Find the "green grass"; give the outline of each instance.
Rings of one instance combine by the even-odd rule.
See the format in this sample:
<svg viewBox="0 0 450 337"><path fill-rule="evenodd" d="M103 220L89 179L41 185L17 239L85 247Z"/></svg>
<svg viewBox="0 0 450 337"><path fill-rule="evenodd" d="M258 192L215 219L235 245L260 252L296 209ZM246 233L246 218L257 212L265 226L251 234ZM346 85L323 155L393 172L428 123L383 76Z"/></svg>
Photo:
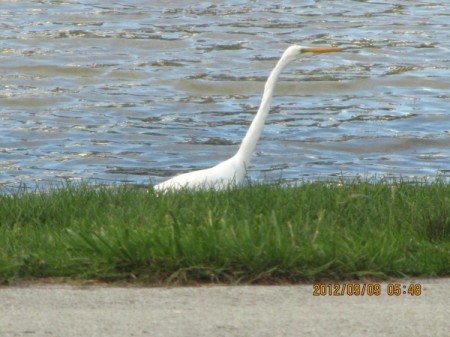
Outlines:
<svg viewBox="0 0 450 337"><path fill-rule="evenodd" d="M45 191L0 193L0 281L7 282L19 279L64 277L78 279L91 278L100 280L123 281L134 280L153 284L211 282L235 283L290 282L353 279L364 277L450 276L450 183L437 180L431 183L384 182L314 183L294 187L273 185L256 185L221 192L207 191L181 191L158 196L151 190L126 186L113 187L67 186Z"/></svg>

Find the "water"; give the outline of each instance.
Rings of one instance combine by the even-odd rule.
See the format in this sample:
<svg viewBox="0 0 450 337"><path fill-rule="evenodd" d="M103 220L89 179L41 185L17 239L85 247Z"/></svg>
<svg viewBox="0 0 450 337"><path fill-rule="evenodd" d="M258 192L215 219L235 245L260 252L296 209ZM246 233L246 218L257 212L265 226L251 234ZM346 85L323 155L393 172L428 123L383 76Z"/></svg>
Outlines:
<svg viewBox="0 0 450 337"><path fill-rule="evenodd" d="M30 186L51 184L64 180L87 180L105 183L157 183L177 173L211 166L233 155L257 109L265 79L288 44L348 47L348 52L321 55L296 62L285 71L277 88L272 110L254 156L249 176L254 180L284 179L288 181L328 179L337 176L379 176L390 175L421 178L450 175L450 2L393 0L389 1L211 1L204 3L180 1L154 1L100 2L87 1L1 1L0 9L0 185L15 186L24 183Z"/></svg>

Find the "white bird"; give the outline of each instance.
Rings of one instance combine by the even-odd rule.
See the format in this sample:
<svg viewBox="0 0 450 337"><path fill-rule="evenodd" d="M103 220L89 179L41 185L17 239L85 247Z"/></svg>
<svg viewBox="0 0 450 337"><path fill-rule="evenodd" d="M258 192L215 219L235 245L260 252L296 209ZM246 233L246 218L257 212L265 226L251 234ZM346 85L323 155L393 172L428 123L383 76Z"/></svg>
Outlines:
<svg viewBox="0 0 450 337"><path fill-rule="evenodd" d="M342 51L342 49L333 47L309 47L293 45L286 49L282 56L268 78L264 88L261 104L236 154L230 158L210 168L190 172L179 175L154 186L155 191L161 191L174 190L183 188L194 189L213 189L218 190L241 184L244 179L250 164L251 157L254 151L263 129L266 117L269 111L275 86L280 74L285 67L300 56L309 53L321 53Z"/></svg>

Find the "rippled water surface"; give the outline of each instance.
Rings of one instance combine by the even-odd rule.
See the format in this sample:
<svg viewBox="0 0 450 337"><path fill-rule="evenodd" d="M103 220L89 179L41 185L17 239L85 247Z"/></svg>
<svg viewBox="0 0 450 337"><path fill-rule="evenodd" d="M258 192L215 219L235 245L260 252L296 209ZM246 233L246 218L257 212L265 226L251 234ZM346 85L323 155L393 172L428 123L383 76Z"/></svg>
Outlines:
<svg viewBox="0 0 450 337"><path fill-rule="evenodd" d="M109 183L116 182L141 183L158 182L177 173L210 166L234 154L258 107L265 80L285 48L291 44L347 47L346 52L325 54L303 59L291 65L283 74L249 173L252 180L285 179L289 181L327 179L336 176L375 176L393 175L407 177L450 176L450 2L424 1L212 1L201 3L194 1L1 1L0 6L0 185L45 185L64 180L92 180Z"/></svg>

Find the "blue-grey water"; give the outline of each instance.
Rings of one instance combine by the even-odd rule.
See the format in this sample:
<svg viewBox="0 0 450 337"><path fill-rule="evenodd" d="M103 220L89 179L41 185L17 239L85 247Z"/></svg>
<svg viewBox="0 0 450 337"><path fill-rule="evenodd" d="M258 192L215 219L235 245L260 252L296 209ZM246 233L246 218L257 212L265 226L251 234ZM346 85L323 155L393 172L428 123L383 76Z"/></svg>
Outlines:
<svg viewBox="0 0 450 337"><path fill-rule="evenodd" d="M422 178L450 175L450 1L320 1L184 1L0 1L0 186L47 185L66 180L86 180L107 183L146 183L159 182L177 173L211 166L233 155L257 109L265 80L285 48L291 44L345 47L347 52L325 54L300 60L286 69L278 86L270 115L254 156L249 176L254 180L284 179L288 181L327 179L338 176L396 176Z"/></svg>

